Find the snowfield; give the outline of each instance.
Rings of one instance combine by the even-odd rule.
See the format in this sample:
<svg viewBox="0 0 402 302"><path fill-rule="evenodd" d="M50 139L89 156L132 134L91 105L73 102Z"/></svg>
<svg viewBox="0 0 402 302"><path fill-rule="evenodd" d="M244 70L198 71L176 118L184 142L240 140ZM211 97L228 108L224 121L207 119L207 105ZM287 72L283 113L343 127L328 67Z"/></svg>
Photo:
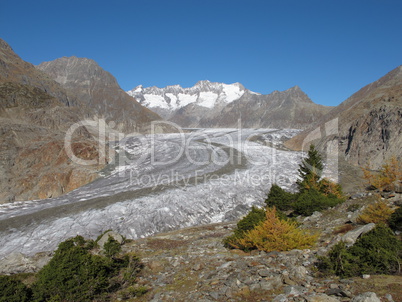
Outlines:
<svg viewBox="0 0 402 302"><path fill-rule="evenodd" d="M148 87L144 88L141 84L126 93L135 98L143 105L149 108L154 108L167 109L173 111L177 110L191 104L196 104L196 105L211 109L223 104L227 104L239 99L245 92L245 88L239 83L227 84L205 81L200 81L193 86L194 87L184 88L178 85L168 86L164 88L152 87Z"/></svg>
<svg viewBox="0 0 402 302"><path fill-rule="evenodd" d="M95 238L105 230L112 229L129 238L134 239L173 229L236 219L245 214L252 205L262 205L272 183L276 183L287 189L291 189L296 180L297 168L302 156L302 152L290 152L271 147L251 139L256 136L276 147L284 137L288 138L298 133L298 130L256 129L200 129L193 132L182 134L151 135L127 138L115 145L118 156L115 162L101 172L101 177L94 182L58 198L38 201L31 201L0 205L0 258L15 252L32 255L38 252L54 250L61 241L78 234L88 238Z"/></svg>

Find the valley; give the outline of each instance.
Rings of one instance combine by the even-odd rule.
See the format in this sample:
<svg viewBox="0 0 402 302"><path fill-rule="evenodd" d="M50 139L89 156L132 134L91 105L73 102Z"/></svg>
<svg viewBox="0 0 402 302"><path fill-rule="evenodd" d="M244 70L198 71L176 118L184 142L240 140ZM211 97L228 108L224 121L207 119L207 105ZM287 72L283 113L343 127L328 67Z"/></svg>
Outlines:
<svg viewBox="0 0 402 302"><path fill-rule="evenodd" d="M295 171L303 153L284 151L255 142L249 139L258 136L271 145L280 145L283 139L296 135L299 130L255 129L201 129L189 133L184 133L128 137L115 146L118 156L100 173L100 177L95 181L61 197L37 201L16 202L0 205L0 257L16 252L31 255L36 253L55 249L58 243L77 234L90 238L95 238L105 230L112 229L131 239L139 238L161 232L189 226L235 220L246 213L251 205L261 205L272 183L276 183L289 190L296 179Z"/></svg>

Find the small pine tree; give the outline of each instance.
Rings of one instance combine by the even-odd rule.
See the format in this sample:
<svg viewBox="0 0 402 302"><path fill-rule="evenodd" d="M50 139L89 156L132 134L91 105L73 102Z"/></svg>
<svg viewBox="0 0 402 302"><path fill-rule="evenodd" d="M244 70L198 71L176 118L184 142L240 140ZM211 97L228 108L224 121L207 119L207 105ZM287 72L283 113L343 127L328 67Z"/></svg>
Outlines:
<svg viewBox="0 0 402 302"><path fill-rule="evenodd" d="M296 182L299 188L300 193L301 192L307 189L318 188L318 183L320 179L322 174L323 166L322 158L318 151L315 149L314 145L310 145L310 150L309 148L308 154L306 158L302 160L302 162L299 166L298 170L300 179Z"/></svg>

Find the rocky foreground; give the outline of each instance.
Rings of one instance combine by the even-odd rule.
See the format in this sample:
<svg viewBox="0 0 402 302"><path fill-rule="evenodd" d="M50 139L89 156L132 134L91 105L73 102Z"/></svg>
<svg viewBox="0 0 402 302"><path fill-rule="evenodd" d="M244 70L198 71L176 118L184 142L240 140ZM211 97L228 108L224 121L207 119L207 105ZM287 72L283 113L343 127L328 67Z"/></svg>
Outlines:
<svg viewBox="0 0 402 302"><path fill-rule="evenodd" d="M381 301L402 301L402 276L364 276L347 279L320 276L314 265L318 255L325 255L333 245L341 240L351 244L359 235L372 227L371 225L359 226L354 223L363 206L375 200L374 196L363 193L355 196L336 208L325 211L300 220L304 227L321 231L321 237L316 247L312 249L270 253L260 252L245 253L239 250L227 250L222 243L222 239L230 234L236 225L234 222L213 224L174 231L136 240L128 240L123 246L123 252L135 252L141 259L145 266L137 282L139 286L144 286L150 290L143 296L132 300L135 301L294 301L351 301L355 302L362 301L370 302ZM21 255L13 255L1 261L0 268L3 273L36 271L47 262L52 254L42 253L30 259ZM400 205L402 201L402 194L394 194L388 200L390 204ZM348 223L353 227L346 228L341 229ZM116 295L116 301L121 299Z"/></svg>

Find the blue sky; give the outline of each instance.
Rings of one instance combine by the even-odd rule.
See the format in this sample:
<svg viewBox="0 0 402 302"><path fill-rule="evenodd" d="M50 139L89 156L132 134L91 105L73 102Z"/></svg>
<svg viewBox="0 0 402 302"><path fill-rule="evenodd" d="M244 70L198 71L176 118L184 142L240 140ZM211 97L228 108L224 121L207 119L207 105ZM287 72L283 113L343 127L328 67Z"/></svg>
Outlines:
<svg viewBox="0 0 402 302"><path fill-rule="evenodd" d="M240 82L248 89L265 94L299 85L314 102L327 105L337 105L359 89L402 64L402 0L371 0L335 1L329 0L305 1L235 0L185 0L97 1L85 0L55 1L35 1L1 0L0 5L0 36L26 61L37 64L64 56L76 56L94 59L102 67L114 75L123 89L128 90L138 85L162 87L177 84L190 87L200 80L207 80L227 83Z"/></svg>

